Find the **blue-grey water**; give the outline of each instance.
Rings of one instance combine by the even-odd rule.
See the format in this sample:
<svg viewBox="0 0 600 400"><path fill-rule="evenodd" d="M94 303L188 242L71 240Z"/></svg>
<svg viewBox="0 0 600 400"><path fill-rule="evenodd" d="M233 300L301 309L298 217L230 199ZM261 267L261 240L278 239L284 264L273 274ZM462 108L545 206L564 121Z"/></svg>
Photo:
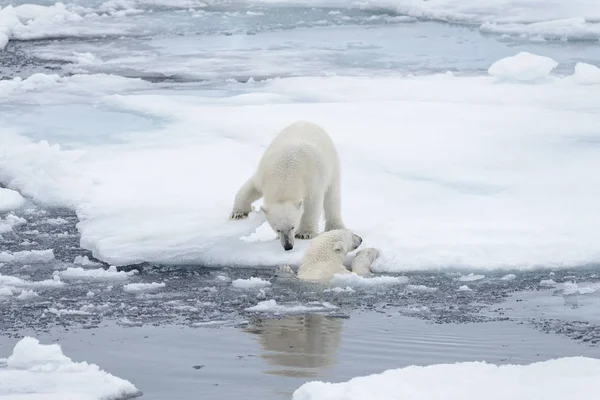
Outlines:
<svg viewBox="0 0 600 400"><path fill-rule="evenodd" d="M170 282L166 289L156 293L137 295L113 289L123 282L71 280L66 288L36 288L40 297L25 301L14 298L0 299L0 357L6 357L19 337L33 334L44 343L58 341L73 360L93 362L114 375L128 379L144 392L143 399L289 399L293 390L308 380L340 381L407 365L479 360L497 363L526 363L573 355L600 357L600 291L570 294L561 286L565 283L592 284L600 283L600 265L571 270L515 272L514 280L501 279L510 271L486 273L483 279L467 283L472 291L462 293L457 277L468 271L435 271L407 274L413 287L405 285L357 289L352 293L327 292L320 286L280 280L269 270L163 267L144 264L123 268L140 270L131 282ZM567 73L578 60L600 65L599 41L541 41L481 33L477 26L420 20L383 9L363 9L337 5L329 7L229 4L179 6L140 1L137 7L145 12L113 17L97 0L77 3L107 13L107 18L27 39L11 40L0 54L0 79L10 79L40 73L61 75L103 73L144 79L152 85L147 91L173 94L192 90L207 98L243 88L229 86L231 80L242 82L278 77L335 74L369 76L403 73L426 74L450 71L465 75L482 75L493 61L526 50L561 62L555 73ZM36 139L60 138L62 142L111 143L110 133L117 127L131 131L146 131L161 121L96 108L80 97L49 106L36 97L11 96L0 99L0 123L20 127L25 134ZM45 209L32 204L26 223L0 236L0 252L53 248L56 260L46 263L8 263L0 268L0 274L31 280L51 279L53 271L72 266L75 256L91 255L80 248L75 213L64 209ZM334 311L290 316L265 315L244 310L265 298L258 290L241 291L231 288L231 280L255 276L272 281L268 297L282 304L332 303L338 307ZM48 309L85 311L85 315L57 315ZM544 279L554 279L557 288L540 286ZM1 6L22 2L0 1ZM86 135L79 134L84 123ZM50 223L60 217L63 223Z"/></svg>

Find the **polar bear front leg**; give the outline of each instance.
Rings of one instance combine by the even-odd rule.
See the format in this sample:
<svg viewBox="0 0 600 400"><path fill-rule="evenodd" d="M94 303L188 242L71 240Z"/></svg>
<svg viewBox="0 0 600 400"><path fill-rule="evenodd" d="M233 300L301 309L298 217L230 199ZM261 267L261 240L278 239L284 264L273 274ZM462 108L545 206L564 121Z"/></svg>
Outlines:
<svg viewBox="0 0 600 400"><path fill-rule="evenodd" d="M330 186L325 194L323 206L326 220L325 229L326 232L331 230L340 229L346 229L341 216L341 199L340 180L339 175Z"/></svg>
<svg viewBox="0 0 600 400"><path fill-rule="evenodd" d="M257 200L262 196L261 192L257 189L254 183L252 178L249 178L239 190L236 195L234 203L233 209L230 215L230 219L236 220L243 219L247 218L249 214L252 210L252 203Z"/></svg>
<svg viewBox="0 0 600 400"><path fill-rule="evenodd" d="M301 239L312 239L318 235L318 224L320 219L323 200L323 194L318 194L304 200L304 210L299 227L295 235L296 238Z"/></svg>

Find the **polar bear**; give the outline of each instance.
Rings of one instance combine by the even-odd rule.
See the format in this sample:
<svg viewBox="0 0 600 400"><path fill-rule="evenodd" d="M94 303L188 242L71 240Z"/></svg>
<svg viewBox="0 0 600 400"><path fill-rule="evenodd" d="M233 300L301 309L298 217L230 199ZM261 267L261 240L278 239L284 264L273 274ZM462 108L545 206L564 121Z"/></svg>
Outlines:
<svg viewBox="0 0 600 400"><path fill-rule="evenodd" d="M324 233L312 240L302 260L298 270L297 277L302 280L319 281L323 282L328 281L336 274L347 274L351 273L344 265L344 261L347 254L357 249L362 244L362 238L349 230L342 229L328 231ZM359 275L364 275L369 274L371 265L379 255L379 251L374 248L367 248L358 252L351 265L353 272ZM295 275L290 266L283 266L277 272L282 275Z"/></svg>
<svg viewBox="0 0 600 400"><path fill-rule="evenodd" d="M230 219L245 219L252 210L251 204L263 196L263 204L262 209L271 228L277 233L283 248L287 251L293 249L294 238L309 239L315 238L323 208L326 222L325 231L345 228L341 215L340 178L340 165L337 151L331 139L324 129L313 123L305 121L298 121L284 128L273 140L264 153L255 172L237 192Z"/></svg>

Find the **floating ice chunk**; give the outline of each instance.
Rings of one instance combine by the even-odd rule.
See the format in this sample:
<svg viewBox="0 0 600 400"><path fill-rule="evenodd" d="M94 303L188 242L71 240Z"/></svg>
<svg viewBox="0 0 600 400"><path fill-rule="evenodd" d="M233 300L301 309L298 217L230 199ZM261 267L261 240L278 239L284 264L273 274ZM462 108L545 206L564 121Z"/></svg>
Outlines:
<svg viewBox="0 0 600 400"><path fill-rule="evenodd" d="M506 281L511 281L517 278L515 274L508 274L503 276L499 279Z"/></svg>
<svg viewBox="0 0 600 400"><path fill-rule="evenodd" d="M13 253L9 252L0 252L0 262L9 263L30 264L50 262L54 259L54 254L52 248L47 250L32 250L16 252Z"/></svg>
<svg viewBox="0 0 600 400"><path fill-rule="evenodd" d="M271 282L262 279L257 277L252 277L248 279L237 279L232 282L232 287L240 289L256 289L271 286Z"/></svg>
<svg viewBox="0 0 600 400"><path fill-rule="evenodd" d="M356 291L349 286L344 287L346 288L338 287L337 287L326 289L325 288L324 292L343 293L345 292L350 293L354 292Z"/></svg>
<svg viewBox="0 0 600 400"><path fill-rule="evenodd" d="M277 313L281 314L286 313L298 313L311 312L328 311L339 308L338 307L327 302L321 303L309 303L309 305L289 305L279 304L273 299L260 302L256 305L245 309L246 311L272 313Z"/></svg>
<svg viewBox="0 0 600 400"><path fill-rule="evenodd" d="M9 214L4 218L0 218L0 233L4 233L12 231L13 227L26 224L27 221L23 218L17 216L13 214Z"/></svg>
<svg viewBox="0 0 600 400"><path fill-rule="evenodd" d="M0 288L3 287L28 288L49 288L60 287L65 285L58 276L54 276L53 279L40 281L29 281L16 277L4 275L0 274Z"/></svg>
<svg viewBox="0 0 600 400"><path fill-rule="evenodd" d="M485 22L481 25L480 30L484 32L517 36L521 37L526 36L531 38L555 40L597 40L600 36L600 26L595 22L588 21L580 16L575 17L556 19L558 20L528 23L507 23Z"/></svg>
<svg viewBox="0 0 600 400"><path fill-rule="evenodd" d="M575 66L573 78L579 84L585 85L596 84L600 84L600 68L594 65L579 62Z"/></svg>
<svg viewBox="0 0 600 400"><path fill-rule="evenodd" d="M39 298L39 296L35 291L31 290L23 290L16 298L19 300L31 300L37 298Z"/></svg>
<svg viewBox="0 0 600 400"><path fill-rule="evenodd" d="M23 206L25 202L25 200L19 192L9 189L4 188L0 188L0 213L4 213L9 211L13 211Z"/></svg>
<svg viewBox="0 0 600 400"><path fill-rule="evenodd" d="M130 382L114 376L100 369L97 365L84 362L78 363L65 356L59 344L43 345L35 338L25 337L16 344L10 357L0 361L5 366L0 369L0 398L7 399L38 399L43 400L74 399L85 400L122 399L140 395L140 391Z"/></svg>
<svg viewBox="0 0 600 400"><path fill-rule="evenodd" d="M572 357L552 360L526 365L496 365L483 362L469 362L423 366L410 366L400 369L388 370L380 374L354 378L346 382L338 383L310 382L304 384L293 393L292 400L332 400L336 399L353 400L375 399L382 400L424 399L431 400L503 400L507 399L516 400L542 399L555 400L589 398L590 393L598 393L600 389L600 360L592 358ZM465 377L469 377L469 384L465 383Z"/></svg>
<svg viewBox="0 0 600 400"><path fill-rule="evenodd" d="M557 286L557 284L554 280L550 279L545 279L547 280L541 280L539 284L541 286L549 287L553 287Z"/></svg>
<svg viewBox="0 0 600 400"><path fill-rule="evenodd" d="M165 282L161 283L151 282L153 283L131 283L123 286L123 290L130 293L142 293L155 291L166 286Z"/></svg>
<svg viewBox="0 0 600 400"><path fill-rule="evenodd" d="M527 52L520 52L514 56L510 56L497 61L489 67L488 72L492 76L508 80L525 81L532 81L547 77L550 73L558 64L556 61L548 57L538 55Z"/></svg>
<svg viewBox="0 0 600 400"><path fill-rule="evenodd" d="M354 287L370 287L388 285L393 285L404 284L408 282L410 278L403 276L387 276L365 277L352 273L347 274L337 274L332 277L330 283L334 285L344 285Z"/></svg>
<svg viewBox="0 0 600 400"><path fill-rule="evenodd" d="M458 288L458 291L463 292L473 291L471 290L473 289L470 289L467 285L463 285Z"/></svg>
<svg viewBox="0 0 600 400"><path fill-rule="evenodd" d="M485 278L485 275L476 275L472 273L471 273L468 275L459 277L458 280L462 282L471 282L481 280Z"/></svg>
<svg viewBox="0 0 600 400"><path fill-rule="evenodd" d="M87 256L76 256L73 262L73 264L75 264L85 266L97 266L102 264L90 260Z"/></svg>
<svg viewBox="0 0 600 400"><path fill-rule="evenodd" d="M55 218L49 218L43 221L44 224L55 225L61 225L68 224L69 222L69 221L63 218L59 217Z"/></svg>
<svg viewBox="0 0 600 400"><path fill-rule="evenodd" d="M66 309L59 309L52 307L47 309L47 311L60 317L67 315L68 316L89 316L93 314L89 312L84 310Z"/></svg>
<svg viewBox="0 0 600 400"><path fill-rule="evenodd" d="M103 268L93 269L89 269L87 270L81 267L69 267L65 270L61 271L55 271L54 275L62 278L69 279L101 280L125 280L139 272L136 269L128 272L124 271L117 271L116 266L110 266L107 270Z"/></svg>
<svg viewBox="0 0 600 400"><path fill-rule="evenodd" d="M600 285L599 283L584 285L580 286L579 284L571 282L565 282L563 285L563 294L565 295L580 294L584 295L585 294L591 294L596 292L600 290Z"/></svg>
<svg viewBox="0 0 600 400"><path fill-rule="evenodd" d="M13 295L12 289L9 287L0 287L0 298L3 297L9 297Z"/></svg>
<svg viewBox="0 0 600 400"><path fill-rule="evenodd" d="M417 292L432 292L437 291L437 288L430 287L423 285L407 285L406 288L407 290Z"/></svg>

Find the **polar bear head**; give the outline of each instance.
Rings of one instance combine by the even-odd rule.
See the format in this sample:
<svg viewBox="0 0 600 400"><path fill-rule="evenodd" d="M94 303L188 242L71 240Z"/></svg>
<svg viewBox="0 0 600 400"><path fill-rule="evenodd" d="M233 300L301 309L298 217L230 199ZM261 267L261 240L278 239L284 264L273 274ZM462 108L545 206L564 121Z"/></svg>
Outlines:
<svg viewBox="0 0 600 400"><path fill-rule="evenodd" d="M349 252L356 250L362 244L362 238L348 229L339 229L325 232L313 239L305 255L304 261L331 260L335 259L341 263Z"/></svg>
<svg viewBox="0 0 600 400"><path fill-rule="evenodd" d="M296 200L263 205L261 208L266 217L267 221L271 227L279 236L282 247L287 251L293 249L295 235L298 229L304 210L303 200Z"/></svg>

